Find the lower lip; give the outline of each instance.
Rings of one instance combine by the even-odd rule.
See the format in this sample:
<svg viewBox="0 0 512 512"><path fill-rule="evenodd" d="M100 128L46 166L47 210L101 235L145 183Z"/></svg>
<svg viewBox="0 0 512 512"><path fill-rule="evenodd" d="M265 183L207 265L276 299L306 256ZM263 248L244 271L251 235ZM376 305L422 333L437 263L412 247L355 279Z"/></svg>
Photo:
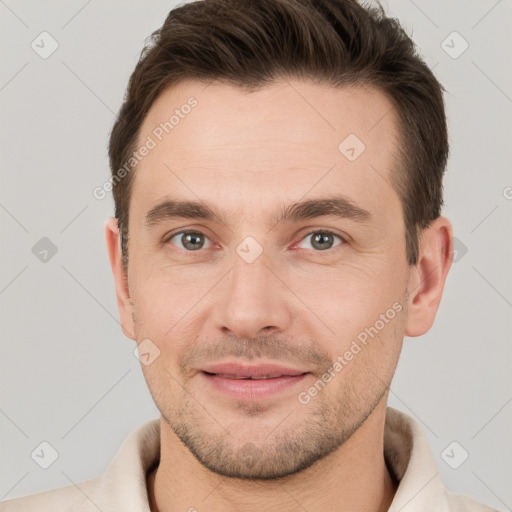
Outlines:
<svg viewBox="0 0 512 512"><path fill-rule="evenodd" d="M287 376L265 379L232 379L202 372L202 374L214 389L223 393L234 399L252 401L271 397L277 394L291 389L298 384L303 381L308 374L303 374L295 376Z"/></svg>

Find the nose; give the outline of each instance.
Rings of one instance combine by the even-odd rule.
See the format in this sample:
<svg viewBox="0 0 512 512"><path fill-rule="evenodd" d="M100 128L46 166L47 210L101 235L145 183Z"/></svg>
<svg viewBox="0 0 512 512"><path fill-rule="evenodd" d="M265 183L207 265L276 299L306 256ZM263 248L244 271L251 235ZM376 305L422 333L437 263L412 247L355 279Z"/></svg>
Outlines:
<svg viewBox="0 0 512 512"><path fill-rule="evenodd" d="M214 319L216 327L224 334L228 334L242 338L250 338L286 330L290 324L292 316L290 303L291 293L276 275L277 273L268 266L267 261L263 254L255 261L249 263L235 253L233 268L224 281L221 291L221 296L217 299Z"/></svg>

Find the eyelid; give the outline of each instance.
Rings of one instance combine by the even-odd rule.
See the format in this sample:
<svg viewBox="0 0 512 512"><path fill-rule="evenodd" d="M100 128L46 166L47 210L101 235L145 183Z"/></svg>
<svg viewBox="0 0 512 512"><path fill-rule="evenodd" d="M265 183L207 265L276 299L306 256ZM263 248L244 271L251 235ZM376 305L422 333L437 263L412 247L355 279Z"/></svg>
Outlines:
<svg viewBox="0 0 512 512"><path fill-rule="evenodd" d="M321 254L324 253L329 253L346 244L351 238L347 235L338 233L328 228L310 228L305 234L300 237L299 241L294 243L292 247L297 245L310 235L317 233L329 234L339 238L341 243L329 249L316 251L312 248L310 251ZM189 228L181 228L165 235L162 240L162 244L168 244L172 238L178 235L189 233L199 234L210 240L212 246L216 246L219 247L219 244L215 243L208 235L203 232L203 228L199 229ZM192 254L201 252L201 249L194 251L176 248L183 252ZM308 248L303 250L309 250Z"/></svg>
<svg viewBox="0 0 512 512"><path fill-rule="evenodd" d="M340 239L341 243L331 248L323 250L304 249L315 253L316 254L321 254L323 253L328 254L332 254L332 251L334 251L347 243L349 239L348 235L343 235L332 230L327 228L310 228L304 235L299 238L301 239L292 246L294 247L311 235L316 233L329 234L334 236Z"/></svg>
<svg viewBox="0 0 512 512"><path fill-rule="evenodd" d="M162 245L165 245L169 243L171 239L178 235L189 234L199 234L207 238L210 242L211 246L218 246L208 235L204 233L202 229L195 229L190 227L188 228L181 228L175 231L170 232L165 234L162 239ZM201 252L202 249L195 251L191 251L177 247L172 244L175 248L183 253L183 252L192 254L196 253Z"/></svg>
<svg viewBox="0 0 512 512"><path fill-rule="evenodd" d="M206 237L210 238L205 232L205 227L200 227L196 228L192 226L187 226L185 227L181 227L166 233L162 237L162 242L164 243L168 241L173 237L179 234L192 233L196 233L204 235Z"/></svg>

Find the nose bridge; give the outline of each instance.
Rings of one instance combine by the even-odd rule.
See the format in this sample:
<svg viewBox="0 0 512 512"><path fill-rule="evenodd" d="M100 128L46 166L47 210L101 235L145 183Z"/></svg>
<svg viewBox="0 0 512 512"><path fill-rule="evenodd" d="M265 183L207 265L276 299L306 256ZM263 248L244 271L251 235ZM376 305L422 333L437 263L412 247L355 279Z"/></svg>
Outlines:
<svg viewBox="0 0 512 512"><path fill-rule="evenodd" d="M264 302L266 291L270 288L269 278L272 274L267 266L268 257L261 255L253 261L245 259L237 253L233 259L233 269L231 273L230 283L231 293L233 298L237 297L238 300L243 302L245 300L249 301Z"/></svg>
<svg viewBox="0 0 512 512"><path fill-rule="evenodd" d="M256 336L263 330L271 328L279 330L285 329L288 325L291 317L285 297L277 279L267 265L272 265L262 247L258 248L253 241L245 239L237 248L233 258L233 267L226 282L223 300L219 301L217 316L217 327L224 331L228 330L240 338L248 338Z"/></svg>

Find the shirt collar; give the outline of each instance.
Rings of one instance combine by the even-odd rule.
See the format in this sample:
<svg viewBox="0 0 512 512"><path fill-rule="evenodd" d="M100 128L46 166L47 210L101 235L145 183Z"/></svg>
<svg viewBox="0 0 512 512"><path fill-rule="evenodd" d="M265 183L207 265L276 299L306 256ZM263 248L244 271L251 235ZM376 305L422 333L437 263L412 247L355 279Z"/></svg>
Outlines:
<svg viewBox="0 0 512 512"><path fill-rule="evenodd" d="M388 512L410 512L428 510L439 512L448 512L450 508L446 496L446 492L438 471L437 465L424 434L418 422L398 409L387 407L384 436L384 456L389 469L399 482L398 488ZM127 437L101 479L100 500L108 510L121 510L125 512L148 511L149 507L146 482L147 473L158 462L160 455L160 419L155 419L142 424Z"/></svg>
<svg viewBox="0 0 512 512"><path fill-rule="evenodd" d="M399 410L389 407L387 409L384 436L384 456L389 468L399 482L398 488L388 512L408 512L430 510L441 512L449 511L450 507L446 497L445 488L440 476L437 464L422 429L417 421Z"/></svg>

